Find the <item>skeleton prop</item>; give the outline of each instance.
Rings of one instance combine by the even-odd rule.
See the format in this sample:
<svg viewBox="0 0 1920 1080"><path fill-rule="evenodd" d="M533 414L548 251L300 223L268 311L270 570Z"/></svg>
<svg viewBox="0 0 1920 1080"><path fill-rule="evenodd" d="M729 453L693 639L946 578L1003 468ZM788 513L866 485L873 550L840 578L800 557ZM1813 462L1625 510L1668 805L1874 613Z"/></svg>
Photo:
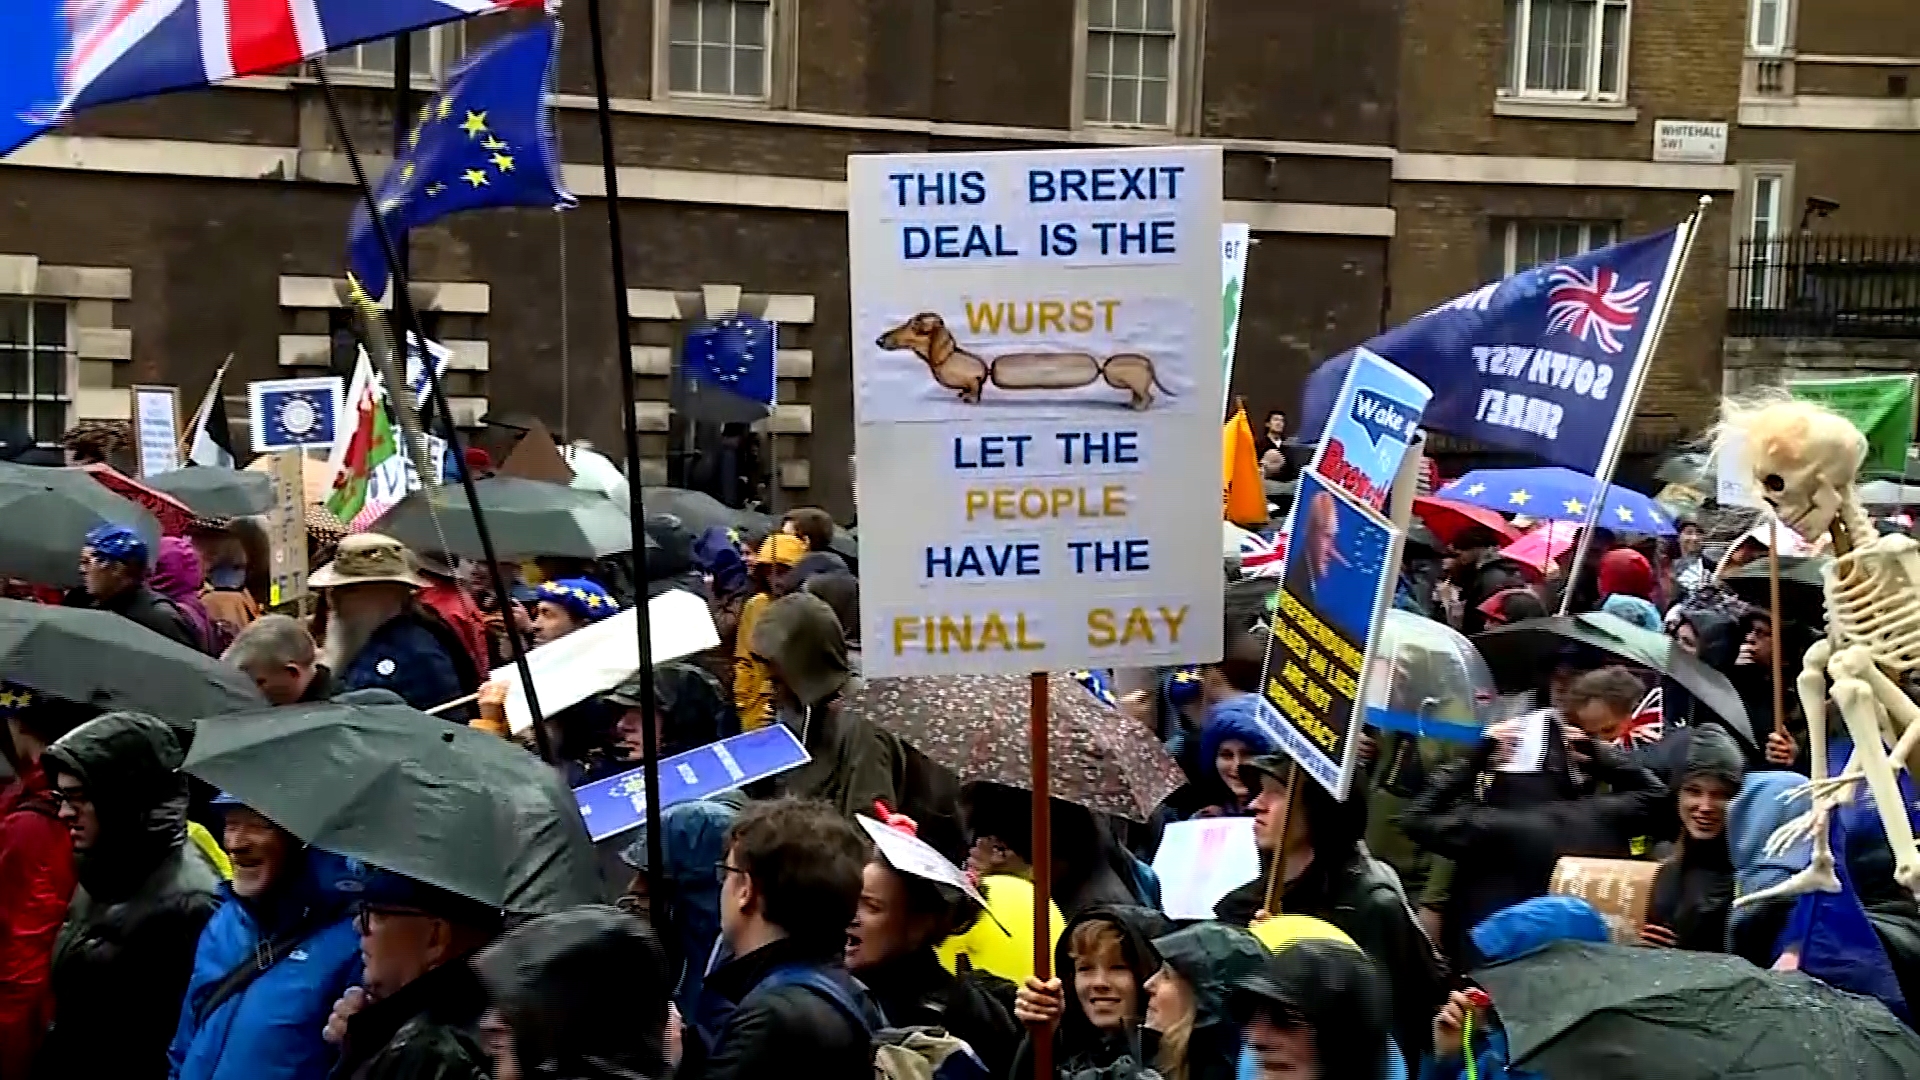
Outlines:
<svg viewBox="0 0 1920 1080"><path fill-rule="evenodd" d="M1796 686L1807 719L1813 780L1788 796L1811 798L1811 810L1783 826L1769 839L1768 852L1776 855L1810 838L1814 853L1806 870L1772 888L1737 899L1738 905L1817 891L1839 892L1827 825L1832 810L1854 798L1864 780L1895 859L1895 880L1920 897L1920 856L1895 772L1920 765L1920 709L1898 685L1920 666L1920 543L1907 536L1880 536L1856 496L1854 482L1867 451L1867 440L1850 422L1825 407L1777 396L1760 400L1724 403L1720 438L1739 438L1750 475L1742 478L1787 526L1812 542L1829 537L1834 558L1823 573L1828 635L1808 649ZM1851 758L1839 775L1827 778L1827 699L1829 694L1845 721L1853 746Z"/></svg>

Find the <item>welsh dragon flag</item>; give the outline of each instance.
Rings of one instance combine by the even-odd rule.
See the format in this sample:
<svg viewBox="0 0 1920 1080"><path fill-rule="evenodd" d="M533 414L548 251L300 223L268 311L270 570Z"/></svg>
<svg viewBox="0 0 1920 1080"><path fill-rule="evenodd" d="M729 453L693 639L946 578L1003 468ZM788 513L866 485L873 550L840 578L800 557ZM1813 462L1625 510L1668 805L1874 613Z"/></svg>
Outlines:
<svg viewBox="0 0 1920 1080"><path fill-rule="evenodd" d="M329 463L333 473L332 490L326 501L326 508L356 532L367 529L418 484L417 474L403 450L388 411L386 390L374 372L367 354L361 351L347 395L350 432L335 442Z"/></svg>

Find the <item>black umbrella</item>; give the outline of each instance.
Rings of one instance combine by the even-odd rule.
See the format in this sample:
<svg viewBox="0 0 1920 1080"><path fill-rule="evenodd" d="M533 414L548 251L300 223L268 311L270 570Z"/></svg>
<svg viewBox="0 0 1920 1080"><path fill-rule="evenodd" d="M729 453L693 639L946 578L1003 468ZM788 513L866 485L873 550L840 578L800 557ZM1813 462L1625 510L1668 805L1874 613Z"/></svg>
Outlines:
<svg viewBox="0 0 1920 1080"><path fill-rule="evenodd" d="M1806 1080L1891 1080L1920 1077L1920 1038L1877 1000L1844 993L1801 974L1764 971L1736 956L1563 941L1524 958L1476 971L1473 978L1490 992L1508 1036L1510 1064L1560 1080L1705 1080L1730 1077Z"/></svg>
<svg viewBox="0 0 1920 1080"><path fill-rule="evenodd" d="M1780 575L1782 616L1786 621L1818 626L1825 623L1824 568L1832 562L1828 556L1780 556ZM1724 576L1722 582L1740 599L1762 611L1770 608L1769 568L1767 559L1757 559Z"/></svg>
<svg viewBox="0 0 1920 1080"><path fill-rule="evenodd" d="M215 467L191 466L168 472L144 481L151 488L171 495L183 502L199 516L211 518L230 518L265 513L271 508L273 501L272 477L262 472Z"/></svg>
<svg viewBox="0 0 1920 1080"><path fill-rule="evenodd" d="M631 551L631 530L626 509L598 492L510 476L494 476L474 484L498 557L510 559L544 556L590 559ZM372 530L390 535L416 551L435 551L472 558L484 558L464 491L458 486L444 486L412 492L379 520Z"/></svg>
<svg viewBox="0 0 1920 1080"><path fill-rule="evenodd" d="M1741 699L1725 675L1681 649L1666 635L1648 631L1604 612L1526 620L1474 635L1474 640L1501 688L1527 688L1538 684L1554 667L1563 649L1570 643L1662 673L1693 694L1698 702L1719 716L1732 734L1751 747L1756 745L1750 722Z"/></svg>
<svg viewBox="0 0 1920 1080"><path fill-rule="evenodd" d="M81 583L78 561L87 532L106 522L125 525L140 533L151 551L156 550L161 530L148 510L108 489L83 470L22 465L0 461L0 574L46 585L70 586Z"/></svg>
<svg viewBox="0 0 1920 1080"><path fill-rule="evenodd" d="M403 705L335 702L241 713L201 727L183 769L221 789L308 843L451 891L487 905L516 913L545 914L604 899L594 852L570 792L553 769L508 740L426 715Z"/></svg>
<svg viewBox="0 0 1920 1080"><path fill-rule="evenodd" d="M738 529L746 533L764 535L775 527L775 519L760 512L730 507L708 493L699 490L663 486L644 488L642 493L647 515L671 515L678 518L689 531L697 536L713 528L729 530Z"/></svg>
<svg viewBox="0 0 1920 1080"><path fill-rule="evenodd" d="M231 667L111 612L42 605L0 598L0 673L7 681L42 693L107 710L134 710L181 722L263 706L264 702L250 679Z"/></svg>

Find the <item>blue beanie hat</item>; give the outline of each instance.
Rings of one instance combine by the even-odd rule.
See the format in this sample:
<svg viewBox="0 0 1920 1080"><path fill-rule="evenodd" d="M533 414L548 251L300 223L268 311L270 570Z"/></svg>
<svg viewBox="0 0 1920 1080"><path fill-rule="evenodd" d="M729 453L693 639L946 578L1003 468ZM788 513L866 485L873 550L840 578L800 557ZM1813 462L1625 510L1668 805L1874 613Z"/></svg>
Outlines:
<svg viewBox="0 0 1920 1080"><path fill-rule="evenodd" d="M1203 685L1198 667L1188 666L1177 668L1169 673L1164 684L1166 696L1169 704L1176 709L1180 709L1200 695Z"/></svg>
<svg viewBox="0 0 1920 1080"><path fill-rule="evenodd" d="M1229 740L1241 741L1256 756L1277 753L1280 748L1273 733L1277 715L1261 695L1254 693L1244 693L1217 703L1209 708L1201 733L1201 761L1204 767L1211 768L1221 744Z"/></svg>
<svg viewBox="0 0 1920 1080"><path fill-rule="evenodd" d="M85 546L93 552L96 558L106 561L120 563L135 563L144 568L148 565L149 555L146 543L139 533L127 526L115 523L107 523L96 527L85 535Z"/></svg>
<svg viewBox="0 0 1920 1080"><path fill-rule="evenodd" d="M576 620L591 623L616 613L619 609L617 602L601 585L584 578L571 578L544 583L537 589L537 599L557 605L568 611Z"/></svg>

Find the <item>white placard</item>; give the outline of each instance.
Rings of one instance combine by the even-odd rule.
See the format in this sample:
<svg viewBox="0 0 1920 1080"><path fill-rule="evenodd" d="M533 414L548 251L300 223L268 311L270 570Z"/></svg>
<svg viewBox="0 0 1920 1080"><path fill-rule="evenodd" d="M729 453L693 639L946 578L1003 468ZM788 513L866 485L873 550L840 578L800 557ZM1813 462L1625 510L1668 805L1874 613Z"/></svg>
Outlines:
<svg viewBox="0 0 1920 1080"><path fill-rule="evenodd" d="M1765 504L1752 494L1749 467L1745 461L1744 438L1736 432L1726 431L1721 433L1715 453L1716 500L1724 505L1759 507Z"/></svg>
<svg viewBox="0 0 1920 1080"><path fill-rule="evenodd" d="M1220 151L1213 147L861 156L849 158L849 208L865 665L870 676L1133 667L1217 660L1221 652L1221 580L1218 551L1222 311Z"/></svg>
<svg viewBox="0 0 1920 1080"><path fill-rule="evenodd" d="M137 386L132 388L135 412L135 430L141 476L153 477L181 468L178 423L178 389L170 386Z"/></svg>
<svg viewBox="0 0 1920 1080"><path fill-rule="evenodd" d="M1660 119L1656 121L1652 160L1656 162L1671 162L1709 164L1725 164L1728 146L1728 124L1723 121L1701 121Z"/></svg>
<svg viewBox="0 0 1920 1080"><path fill-rule="evenodd" d="M988 909L988 904L971 879L958 867L925 841L884 824L869 816L856 814L856 820L871 839L888 865L899 872L953 887L980 905L983 910Z"/></svg>
<svg viewBox="0 0 1920 1080"><path fill-rule="evenodd" d="M1172 919L1213 919L1215 905L1230 892L1259 876L1260 867L1252 817L1216 817L1167 824L1152 866L1162 885L1163 910Z"/></svg>
<svg viewBox="0 0 1920 1080"><path fill-rule="evenodd" d="M1246 223L1224 223L1222 227L1222 259L1223 267L1222 300L1223 322L1222 347L1222 409L1224 413L1230 393L1250 243L1250 229Z"/></svg>
<svg viewBox="0 0 1920 1080"><path fill-rule="evenodd" d="M526 657L542 712L549 717L595 694L612 690L638 670L637 609L631 608L527 652ZM648 601L651 661L657 665L718 646L719 638L706 602L692 593L675 588ZM521 687L517 666L511 663L495 669L489 677L509 687L505 707L511 731L517 735L532 727L532 714Z"/></svg>

